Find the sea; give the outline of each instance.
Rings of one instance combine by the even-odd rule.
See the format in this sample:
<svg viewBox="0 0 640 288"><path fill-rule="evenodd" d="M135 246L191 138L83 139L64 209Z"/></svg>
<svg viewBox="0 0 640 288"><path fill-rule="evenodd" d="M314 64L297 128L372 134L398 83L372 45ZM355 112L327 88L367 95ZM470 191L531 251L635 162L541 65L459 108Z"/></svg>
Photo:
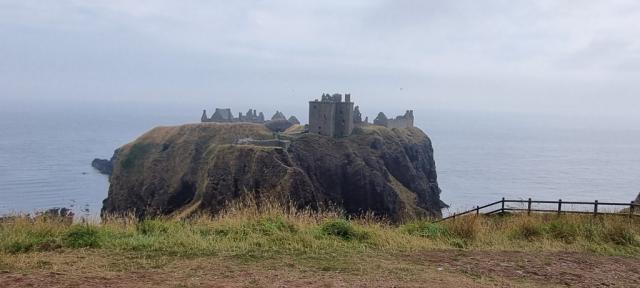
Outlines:
<svg viewBox="0 0 640 288"><path fill-rule="evenodd" d="M506 198L544 200L630 202L640 191L640 125L631 121L602 121L596 117L575 117L529 113L473 111L447 111L424 109L415 109L416 125L429 135L433 143L439 184L442 190L441 199L450 206L442 212L446 215ZM69 207L79 216L94 217L98 215L108 191L108 177L97 172L89 165L94 158L110 158L114 149L133 140L146 131L156 126L199 122L203 105L190 104L129 102L111 103L105 102L69 101L62 103L51 101L20 101L0 106L0 215L20 213L32 213L55 207ZM288 116L294 112L301 121L306 121L306 107L300 106L284 111ZM232 107L234 112L245 111L250 107ZM374 107L367 111L371 119L376 116ZM265 108L265 115L271 115L276 110ZM404 113L399 111L389 111L388 115Z"/></svg>

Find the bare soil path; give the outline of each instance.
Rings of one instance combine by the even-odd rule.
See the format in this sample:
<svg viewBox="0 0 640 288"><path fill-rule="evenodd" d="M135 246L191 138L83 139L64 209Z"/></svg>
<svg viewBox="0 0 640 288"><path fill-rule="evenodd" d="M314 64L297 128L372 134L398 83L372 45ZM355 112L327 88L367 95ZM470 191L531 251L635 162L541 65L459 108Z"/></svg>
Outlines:
<svg viewBox="0 0 640 288"><path fill-rule="evenodd" d="M588 253L546 252L536 253L493 251L472 251L444 250L398 255L362 255L355 259L351 258L329 257L321 261L311 258L285 256L263 260L245 260L219 256L186 258L166 257L148 257L137 255L107 255L99 251L74 251L50 252L38 254L0 255L5 258L0 263L0 287L567 287L640 287L640 258L595 255Z"/></svg>

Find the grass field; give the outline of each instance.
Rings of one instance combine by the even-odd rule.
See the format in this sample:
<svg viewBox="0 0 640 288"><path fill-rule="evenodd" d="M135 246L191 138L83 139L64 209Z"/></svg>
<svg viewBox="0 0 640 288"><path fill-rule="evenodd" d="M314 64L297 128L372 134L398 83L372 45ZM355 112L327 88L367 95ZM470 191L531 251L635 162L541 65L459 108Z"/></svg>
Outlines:
<svg viewBox="0 0 640 288"><path fill-rule="evenodd" d="M18 217L6 218L0 225L0 270L7 273L61 271L80 265L89 274L108 275L109 271L146 271L165 268L180 261L186 261L194 265L205 259L215 259L222 263L235 263L231 269L248 265L253 269L269 266L278 267L284 263L294 265L280 268L286 270L292 267L323 273L353 272L355 266L360 273L378 273L392 271L400 266L400 275L416 276L422 268L416 268L404 257L433 253L480 253L479 258L514 253L525 255L547 255L552 260L555 254L574 253L579 257L613 257L632 258L637 262L640 251L640 223L637 219L617 216L555 215L532 215L472 216L456 218L436 224L426 220L393 225L370 215L354 219L347 219L338 211L316 212L269 204L244 203L228 209L216 217L198 216L187 219L151 219L139 221L131 217L114 217L98 223L71 224L61 219ZM476 278L466 274L462 277L476 284L492 280L490 276ZM75 263L68 258L79 257ZM384 264L377 267L371 261Z"/></svg>

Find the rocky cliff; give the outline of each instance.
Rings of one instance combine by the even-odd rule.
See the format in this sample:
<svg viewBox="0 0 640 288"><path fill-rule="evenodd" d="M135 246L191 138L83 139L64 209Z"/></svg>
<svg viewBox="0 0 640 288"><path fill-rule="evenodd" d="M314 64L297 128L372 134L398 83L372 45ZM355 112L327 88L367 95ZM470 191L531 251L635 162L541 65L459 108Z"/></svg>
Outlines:
<svg viewBox="0 0 640 288"><path fill-rule="evenodd" d="M116 161L118 153L118 152L117 148L114 152L113 156L109 160L96 158L92 161L91 166L96 169L96 170L102 174L107 175L111 175L113 171L113 163Z"/></svg>
<svg viewBox="0 0 640 288"><path fill-rule="evenodd" d="M440 201L433 152L430 140L419 128L395 129L373 126L356 128L351 136L341 139L335 139L313 134L280 135L286 146L242 144L237 143L270 143L274 135L265 125L244 123L223 124L219 123L204 123L170 127L159 127L151 130L133 142L120 148L115 159L108 196L104 201L102 215L134 211L140 217L163 215L184 215L203 211L216 213L228 202L250 193L254 196L294 202L301 207L315 207L331 204L343 207L346 212L352 214L370 211L396 221L419 216L441 217L441 208L447 206ZM244 139L252 139L257 141L240 141Z"/></svg>

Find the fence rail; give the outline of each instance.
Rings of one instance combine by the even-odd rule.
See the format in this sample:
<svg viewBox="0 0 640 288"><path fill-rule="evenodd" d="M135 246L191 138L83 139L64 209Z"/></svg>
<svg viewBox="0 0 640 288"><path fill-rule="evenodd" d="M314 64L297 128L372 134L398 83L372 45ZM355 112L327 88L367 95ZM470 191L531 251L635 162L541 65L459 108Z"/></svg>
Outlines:
<svg viewBox="0 0 640 288"><path fill-rule="evenodd" d="M508 212L514 212L530 214L532 212L538 213L577 214L591 214L595 216L600 215L617 215L633 217L640 217L640 214L635 213L635 211L640 212L640 203L636 203L632 202L628 203L602 202L595 200L594 202L576 201L564 201L561 199L554 201L533 200L530 198L527 200L510 200L503 198L501 200L482 206L476 206L476 208L465 211L461 213L455 213L450 216L440 219L434 222L439 222L465 215L474 213L477 215L489 215ZM629 207L628 211L624 212L603 212L602 209L598 209L603 206L614 206ZM577 210L567 209L565 205L587 205L593 207L591 211L581 210ZM556 209L537 209L532 208L532 204L553 204L558 205ZM527 208L515 208L506 206L507 203L527 204ZM481 210L499 205L499 209L494 209L490 211L481 213Z"/></svg>

